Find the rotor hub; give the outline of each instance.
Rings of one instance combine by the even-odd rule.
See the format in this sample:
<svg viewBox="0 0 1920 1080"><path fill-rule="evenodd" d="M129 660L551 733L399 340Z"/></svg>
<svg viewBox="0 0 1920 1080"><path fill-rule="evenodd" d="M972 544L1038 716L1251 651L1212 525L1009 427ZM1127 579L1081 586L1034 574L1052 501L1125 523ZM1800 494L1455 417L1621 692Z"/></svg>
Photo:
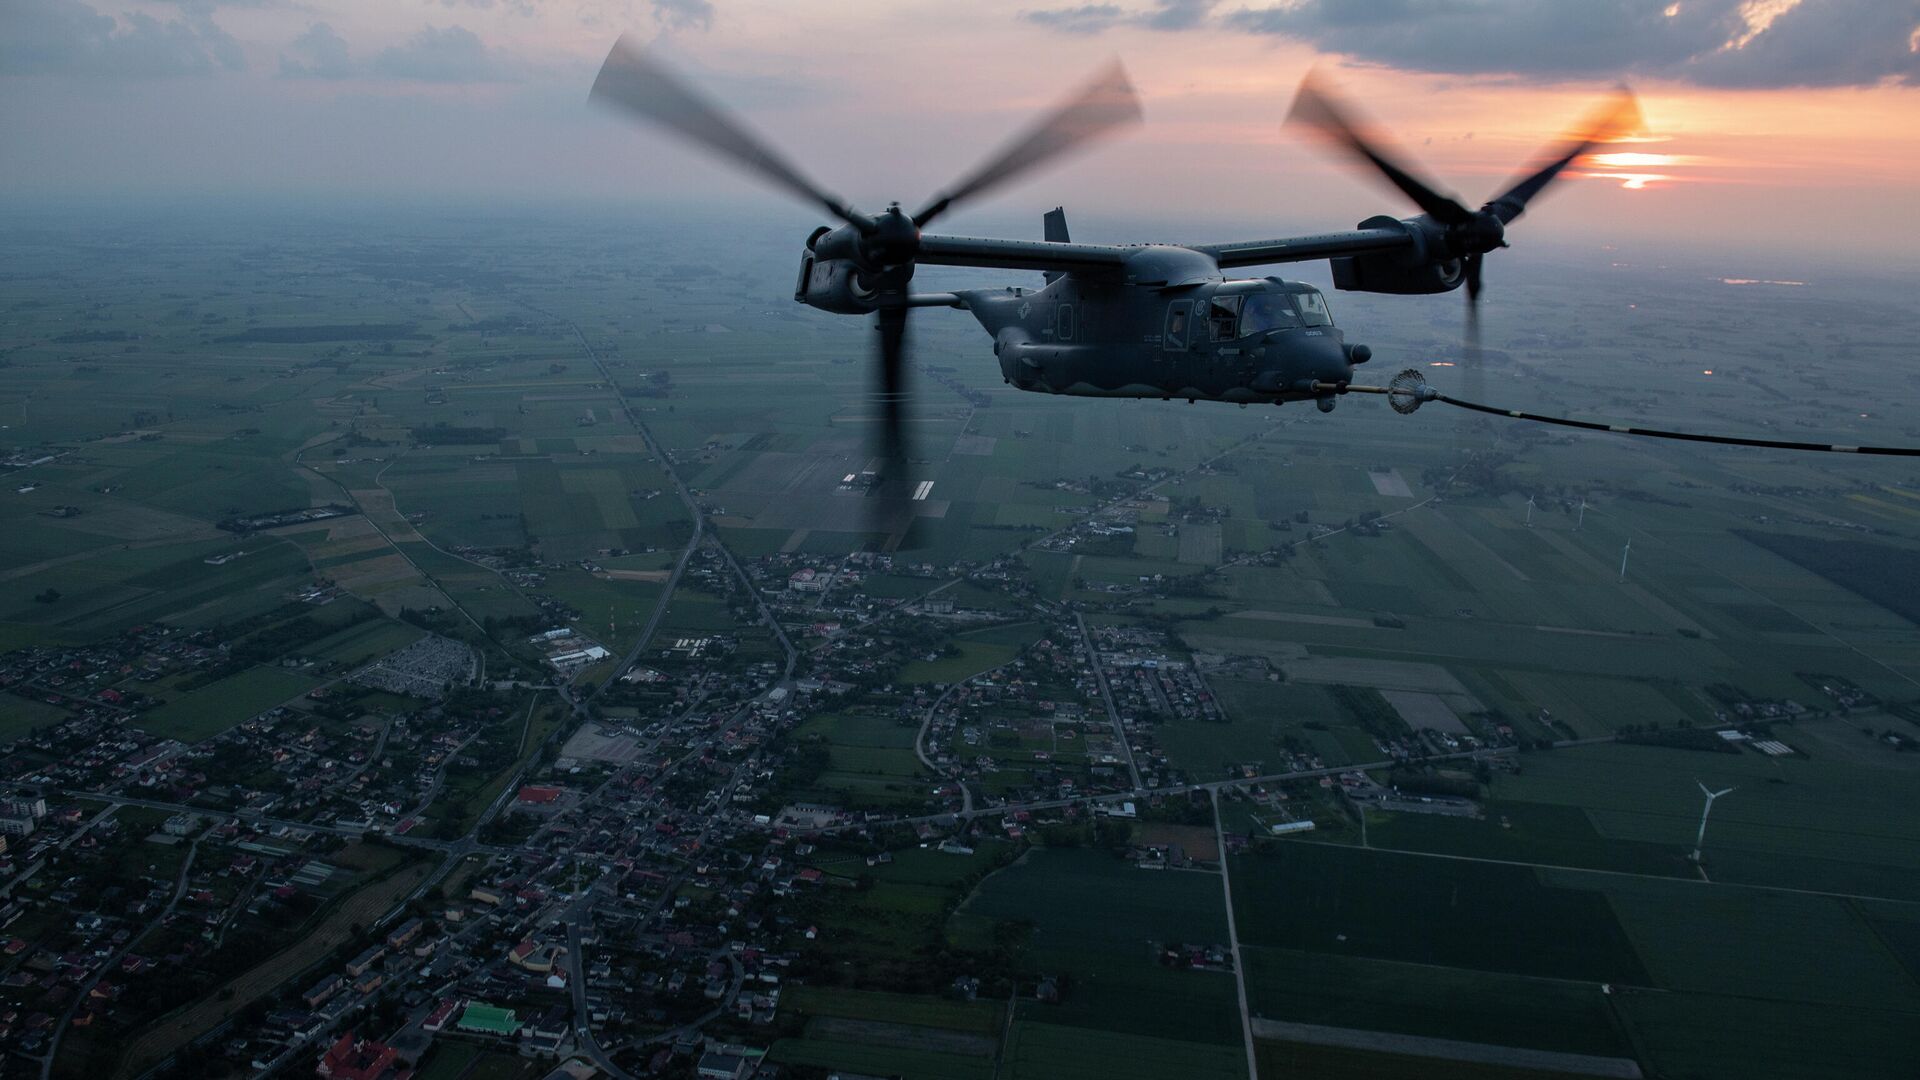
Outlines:
<svg viewBox="0 0 1920 1080"><path fill-rule="evenodd" d="M875 266L888 267L911 262L919 250L920 230L911 217L903 212L898 203L893 203L887 211L875 217L873 228L863 236L863 252Z"/></svg>
<svg viewBox="0 0 1920 1080"><path fill-rule="evenodd" d="M1482 254L1507 246L1504 237L1504 225L1498 216L1489 209L1482 209L1468 221L1450 229L1448 235L1452 246L1459 255L1473 255Z"/></svg>

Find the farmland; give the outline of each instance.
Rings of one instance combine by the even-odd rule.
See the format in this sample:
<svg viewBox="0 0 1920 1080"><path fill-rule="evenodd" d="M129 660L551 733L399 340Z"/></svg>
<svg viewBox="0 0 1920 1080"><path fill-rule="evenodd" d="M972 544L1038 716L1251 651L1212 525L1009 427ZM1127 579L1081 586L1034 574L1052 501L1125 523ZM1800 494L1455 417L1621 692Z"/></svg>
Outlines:
<svg viewBox="0 0 1920 1080"><path fill-rule="evenodd" d="M1159 965L1152 944L1223 942L1226 928L1217 879L1205 874L1146 874L1102 851L1041 849L988 879L962 910L962 916L998 920L1030 920L1035 924L1027 961L1037 973L1071 974L1075 990L1055 1006L1038 1008L1031 1016L1048 1024L1123 1032L1185 1042L1236 1044L1239 1037L1231 975L1215 972L1176 971Z"/></svg>
<svg viewBox="0 0 1920 1080"><path fill-rule="evenodd" d="M1207 868L1149 872L1086 839L1085 793L1105 789L1140 804L1133 842L1186 836L1180 784L1221 782L1247 1004L1255 1019L1632 1060L1650 1077L1896 1076L1920 1054L1920 755L1920 638L1910 597L1920 490L1900 463L1567 435L1346 397L1335 413L1026 395L1002 383L986 336L952 311L918 319L912 433L929 495L903 547L865 562L867 508L842 479L872 461L869 344L860 324L791 304L791 222L547 219L480 229L431 215L357 222L206 223L189 231L68 223L58 243L21 230L0 339L0 422L13 467L0 546L0 647L110 650L87 673L35 655L27 688L0 699L0 737L23 737L90 710L170 753L224 813L309 813L322 836L415 816L425 842L462 838L577 713L560 699L615 672L608 659L560 690L528 638L565 627L624 657L657 612L658 685L578 704L644 747L648 776L609 789L679 833L570 817L539 842L590 844L619 873L659 855L634 892L671 880L695 911L743 905L726 936L795 957L772 1018L725 1029L791 1066L946 1078L1245 1074L1235 974L1162 964L1156 945L1228 941L1220 883ZM1883 384L1920 330L1904 281L1737 289L1741 257L1717 252L1624 276L1586 251L1519 251L1486 318L1491 402L1649 426L1771 431L1852 445L1910 441L1900 414L1843 405L1840 387ZM1142 632L1134 674L1185 666L1207 719L1118 706L1118 739L1091 674L977 689L978 748L930 767L914 749L942 688L1002 668L1077 615L1096 631ZM429 698L352 690L346 674L431 633L473 648L493 694L475 725L444 739ZM1246 775L1491 746L1503 754L1440 779L1472 794L1453 816L1358 801L1340 778L1247 790ZM1456 355L1459 299L1336 295L1339 320L1381 357L1363 379ZM362 877L275 964L296 971L393 907L419 870ZM1458 1068L1264 1037L1255 1051L1272 1074L1468 1076ZM134 1036L129 1068L275 987L264 968ZM795 803L847 814L832 838L744 824ZM507 1058L441 1045L422 1075L514 1075ZM102 866L166 877L184 853L115 843ZM782 652L752 601L775 604L800 653L773 707ZM925 266L916 289L1030 279ZM785 585L802 560L855 583L800 595ZM1726 789L1695 863L1702 785ZM538 827L522 819L491 853L503 866ZM725 813L711 836L687 821L709 793ZM178 781L129 770L123 784L157 798ZM1029 819L992 801L1047 784ZM726 638L727 661L662 648ZM1258 835L1283 818L1319 823L1294 840ZM312 768L267 760L312 737ZM921 616L894 605L929 593L953 606ZM22 777L50 766L55 749L18 752ZM59 776L58 787L114 772L118 758ZM707 542L672 588L698 516ZM39 898L12 933L56 923ZM711 543L724 543L753 579L737 583ZM515 889L565 887L529 865ZM722 896L739 866L754 895Z"/></svg>

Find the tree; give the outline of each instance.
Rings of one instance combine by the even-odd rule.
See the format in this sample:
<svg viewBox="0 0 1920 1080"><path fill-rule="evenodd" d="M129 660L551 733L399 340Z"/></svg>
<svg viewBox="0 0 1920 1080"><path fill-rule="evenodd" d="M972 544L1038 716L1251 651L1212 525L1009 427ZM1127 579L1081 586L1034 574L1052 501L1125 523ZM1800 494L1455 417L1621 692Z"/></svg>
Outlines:
<svg viewBox="0 0 1920 1080"><path fill-rule="evenodd" d="M51 604L56 602L61 598L62 594L57 590L50 587L35 595L33 599L38 603L47 604Z"/></svg>

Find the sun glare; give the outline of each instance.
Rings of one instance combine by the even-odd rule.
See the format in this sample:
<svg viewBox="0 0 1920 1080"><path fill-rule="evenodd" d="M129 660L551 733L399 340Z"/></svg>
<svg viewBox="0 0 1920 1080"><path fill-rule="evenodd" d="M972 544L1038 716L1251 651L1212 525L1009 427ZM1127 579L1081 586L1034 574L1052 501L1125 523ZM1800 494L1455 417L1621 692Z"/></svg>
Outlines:
<svg viewBox="0 0 1920 1080"><path fill-rule="evenodd" d="M1618 152L1588 155L1587 161L1594 166L1606 168L1618 168L1668 166L1680 164L1680 157L1676 155L1634 152Z"/></svg>

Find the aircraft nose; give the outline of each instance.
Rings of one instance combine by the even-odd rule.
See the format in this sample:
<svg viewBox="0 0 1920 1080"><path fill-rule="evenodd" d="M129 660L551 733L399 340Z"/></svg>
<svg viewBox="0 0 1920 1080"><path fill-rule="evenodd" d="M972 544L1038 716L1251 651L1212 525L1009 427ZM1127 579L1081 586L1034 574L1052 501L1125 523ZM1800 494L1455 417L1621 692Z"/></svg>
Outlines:
<svg viewBox="0 0 1920 1080"><path fill-rule="evenodd" d="M1313 381L1345 384L1352 381L1353 365L1348 352L1340 341L1330 338L1316 340L1304 360L1308 377Z"/></svg>

